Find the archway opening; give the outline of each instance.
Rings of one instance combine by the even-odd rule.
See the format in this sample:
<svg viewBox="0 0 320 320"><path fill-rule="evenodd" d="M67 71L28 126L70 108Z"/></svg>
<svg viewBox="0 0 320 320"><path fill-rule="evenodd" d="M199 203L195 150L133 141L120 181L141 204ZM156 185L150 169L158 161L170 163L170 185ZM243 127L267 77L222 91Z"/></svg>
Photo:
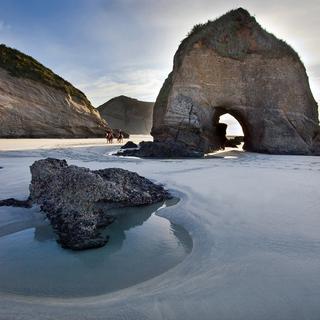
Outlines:
<svg viewBox="0 0 320 320"><path fill-rule="evenodd" d="M249 135L249 131L247 123L240 113L232 109L228 108L220 107L216 107L213 120L214 129L213 136L213 148L216 149L234 148L246 150L248 146Z"/></svg>
<svg viewBox="0 0 320 320"><path fill-rule="evenodd" d="M226 134L227 138L238 137L236 136L243 137L244 137L244 133L242 128L240 124L236 118L229 114L223 114L219 119L219 123L225 123L227 126Z"/></svg>

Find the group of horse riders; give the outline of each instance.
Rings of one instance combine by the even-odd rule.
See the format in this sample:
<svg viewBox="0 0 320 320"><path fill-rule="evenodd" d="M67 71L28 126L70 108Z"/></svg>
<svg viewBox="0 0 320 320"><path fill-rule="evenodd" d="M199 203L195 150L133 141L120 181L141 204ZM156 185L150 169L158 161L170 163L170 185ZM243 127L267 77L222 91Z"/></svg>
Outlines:
<svg viewBox="0 0 320 320"><path fill-rule="evenodd" d="M113 132L109 130L107 130L106 133L105 138L106 136L107 142L107 143L112 144L115 137ZM124 134L123 134L122 130L119 130L117 137L117 142L119 143L123 143Z"/></svg>

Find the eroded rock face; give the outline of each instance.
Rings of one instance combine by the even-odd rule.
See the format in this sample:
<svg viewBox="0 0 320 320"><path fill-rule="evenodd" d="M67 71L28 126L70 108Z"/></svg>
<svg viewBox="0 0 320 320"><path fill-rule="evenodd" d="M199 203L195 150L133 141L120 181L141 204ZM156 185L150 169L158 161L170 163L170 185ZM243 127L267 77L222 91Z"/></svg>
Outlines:
<svg viewBox="0 0 320 320"><path fill-rule="evenodd" d="M122 95L114 98L110 100L98 107L98 111L100 112L102 118L106 120L113 129L118 128L123 130L131 134L150 134L151 129L152 125L152 120L153 108L154 102L147 102L128 97Z"/></svg>
<svg viewBox="0 0 320 320"><path fill-rule="evenodd" d="M7 198L9 199L0 200L0 206L10 206L17 207L30 208L32 207L32 203L31 199L28 198L27 200L18 200L14 198Z"/></svg>
<svg viewBox="0 0 320 320"><path fill-rule="evenodd" d="M129 141L120 148L122 149L133 149L138 148L138 145L131 141Z"/></svg>
<svg viewBox="0 0 320 320"><path fill-rule="evenodd" d="M31 167L32 180L30 186L30 197L33 203L39 204L47 216L59 237L59 241L63 247L79 250L103 246L109 240L99 234L99 228L108 225L113 221L114 217L109 215L108 211L112 208L152 204L169 198L168 192L161 186L157 185L133 172L117 168L92 171L88 169L67 164L66 160L48 159L36 161Z"/></svg>
<svg viewBox="0 0 320 320"><path fill-rule="evenodd" d="M183 143L167 141L168 142L149 142L151 141L145 142L144 141L139 144L139 147L135 149L131 148L125 148L117 153L116 155L121 156L132 156L146 158L158 158L162 159L169 158L202 158L204 153L189 148Z"/></svg>
<svg viewBox="0 0 320 320"><path fill-rule="evenodd" d="M168 76L158 96L154 109L152 134L155 140L162 142L172 141L186 144L189 148L205 152L221 148L221 142L219 135L219 118L222 114L229 113L239 121L245 134L245 150L281 154L309 154L318 152L319 145L318 108L311 92L305 68L296 52L284 42L264 30L248 12L243 9L231 11L217 20L196 27L182 43L175 55L173 71Z"/></svg>
<svg viewBox="0 0 320 320"><path fill-rule="evenodd" d="M108 127L106 122L102 120L99 114L91 104L83 93L61 78L32 58L16 50L0 45L0 138L19 138L23 137L34 138L73 138L104 137L105 131Z"/></svg>

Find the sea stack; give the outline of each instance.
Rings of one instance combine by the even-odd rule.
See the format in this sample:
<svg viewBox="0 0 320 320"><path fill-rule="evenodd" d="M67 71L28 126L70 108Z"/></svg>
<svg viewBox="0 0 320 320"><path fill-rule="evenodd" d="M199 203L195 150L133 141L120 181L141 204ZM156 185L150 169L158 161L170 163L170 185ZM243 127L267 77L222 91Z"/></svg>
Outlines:
<svg viewBox="0 0 320 320"><path fill-rule="evenodd" d="M24 54L14 49L9 48L2 44L0 47L0 138L74 138L103 137L107 124L100 116L83 93L79 90L31 57Z"/></svg>
<svg viewBox="0 0 320 320"><path fill-rule="evenodd" d="M130 134L150 134L152 126L152 118L154 102L148 102L142 101L122 95L110 100L98 107L101 117L107 121L111 128L116 129L121 129Z"/></svg>
<svg viewBox="0 0 320 320"><path fill-rule="evenodd" d="M163 201L170 198L170 194L161 185L157 185L136 173L118 168L110 168L92 171L88 169L67 164L66 160L48 158L35 161L30 168L32 178L30 186L30 195L28 200L23 202L12 199L3 200L1 205L10 205L19 206L23 203L31 205L38 204L46 215L59 238L59 243L65 248L76 250L81 250L100 247L106 245L107 239L100 234L101 229L113 222L115 216L109 214L109 210L113 208L140 206L147 205Z"/></svg>
<svg viewBox="0 0 320 320"><path fill-rule="evenodd" d="M201 25L196 25L190 33L181 43L174 57L174 68L164 83L155 103L154 109L152 134L156 142L168 142L183 143L189 148L205 153L219 149L223 140L220 133L219 116L228 113L235 117L242 126L245 136L245 150L277 154L318 154L320 144L318 120L318 107L310 89L306 70L297 53L286 43L264 30L246 10L241 8L231 11L214 21Z"/></svg>

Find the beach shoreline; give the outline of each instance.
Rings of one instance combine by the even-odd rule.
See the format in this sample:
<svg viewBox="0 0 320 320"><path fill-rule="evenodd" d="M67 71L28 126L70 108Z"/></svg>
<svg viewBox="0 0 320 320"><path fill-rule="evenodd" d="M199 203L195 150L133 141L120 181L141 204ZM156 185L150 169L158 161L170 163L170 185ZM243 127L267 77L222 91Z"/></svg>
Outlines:
<svg viewBox="0 0 320 320"><path fill-rule="evenodd" d="M188 231L193 240L193 251L179 264L167 272L147 281L120 291L101 296L73 299L20 297L1 294L0 309L0 319L32 319L164 319L226 319L299 319L304 318L317 320L320 313L318 299L320 295L320 280L318 274L320 262L319 210L320 202L319 176L320 172L320 161L318 157L306 156L281 156L249 153L237 151L219 153L220 158L200 159L174 159L160 160L117 157L109 155L120 146L98 143L94 145L77 142L63 147L60 140L48 145L35 141L29 150L24 149L24 145L17 140L14 149L0 147L0 179L5 182L0 187L0 198L14 197L23 198L27 196L30 179L29 166L36 160L46 157L65 158L69 163L96 169L111 167L119 167L136 172L178 193L181 200L178 205L161 210L159 214L180 225ZM11 221L19 222L26 218L9 212L0 221L0 227ZM1 214L6 211L0 208Z"/></svg>

